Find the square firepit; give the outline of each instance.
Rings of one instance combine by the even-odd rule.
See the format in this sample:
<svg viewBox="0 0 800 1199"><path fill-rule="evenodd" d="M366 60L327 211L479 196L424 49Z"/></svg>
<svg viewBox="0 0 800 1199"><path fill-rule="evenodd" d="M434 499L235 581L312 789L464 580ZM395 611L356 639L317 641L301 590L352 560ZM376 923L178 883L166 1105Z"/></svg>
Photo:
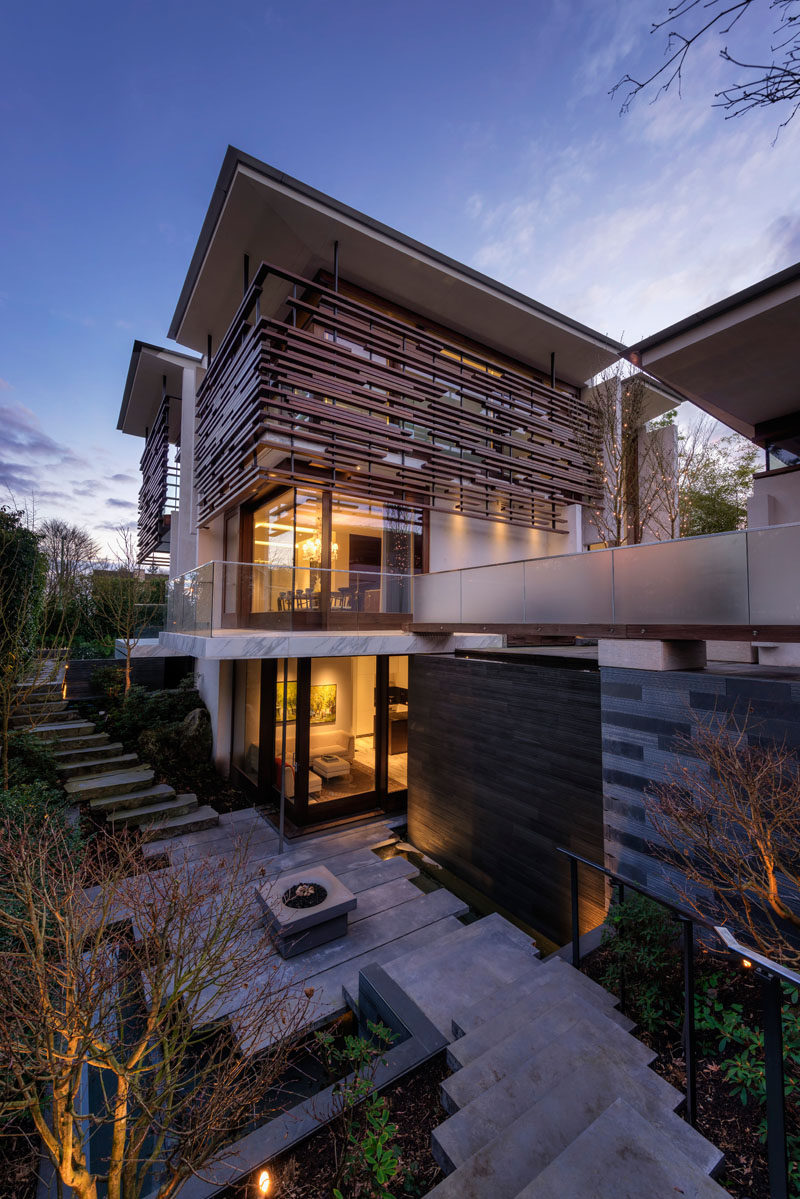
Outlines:
<svg viewBox="0 0 800 1199"><path fill-rule="evenodd" d="M300 868L268 880L257 888L257 896L266 913L267 924L273 932L278 950L285 959L346 935L349 912L357 907L357 897L347 888L324 866L310 866Z"/></svg>

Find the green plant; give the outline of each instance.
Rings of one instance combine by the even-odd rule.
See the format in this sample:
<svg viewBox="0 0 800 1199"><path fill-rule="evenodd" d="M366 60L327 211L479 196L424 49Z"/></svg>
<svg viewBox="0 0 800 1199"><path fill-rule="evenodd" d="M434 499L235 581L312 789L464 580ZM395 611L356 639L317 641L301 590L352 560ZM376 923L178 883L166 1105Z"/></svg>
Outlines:
<svg viewBox="0 0 800 1199"><path fill-rule="evenodd" d="M626 895L624 902L613 902L607 914L602 946L606 951L606 962L601 980L604 986L618 994L624 991L627 1007L646 1031L654 1034L666 1023L673 1024L681 1018L680 974L676 967L677 927L666 909L656 902L634 892Z"/></svg>
<svg viewBox="0 0 800 1199"><path fill-rule="evenodd" d="M49 745L32 734L22 731L12 732L9 738L8 755L9 783L12 788L24 784L40 782L48 787L58 788L59 780L55 760Z"/></svg>
<svg viewBox="0 0 800 1199"><path fill-rule="evenodd" d="M368 1022L370 1039L347 1035L341 1043L329 1032L318 1032L315 1036L330 1074L341 1078L332 1089L338 1117L333 1123L337 1186L333 1190L334 1199L344 1199L338 1183L348 1183L347 1195L362 1194L374 1199L393 1199L386 1185L401 1172L399 1158L393 1142L397 1129L389 1120L390 1113L385 1098L373 1092L376 1069L385 1060L384 1053L396 1037L384 1024Z"/></svg>
<svg viewBox="0 0 800 1199"><path fill-rule="evenodd" d="M728 1054L719 1064L725 1078L743 1105L752 1104L763 1110L766 1105L766 1082L764 1064L764 1034L760 1024L753 1025L747 1018L742 1003L724 1004L717 996L723 976L718 971L707 979L704 993L695 999L695 1021L700 1043L707 1054ZM783 1041L787 1111L787 1145L793 1181L793 1195L800 1195L800 1131L796 1131L800 1088L800 992L784 988ZM759 1133L762 1143L766 1141L766 1117L759 1124Z"/></svg>

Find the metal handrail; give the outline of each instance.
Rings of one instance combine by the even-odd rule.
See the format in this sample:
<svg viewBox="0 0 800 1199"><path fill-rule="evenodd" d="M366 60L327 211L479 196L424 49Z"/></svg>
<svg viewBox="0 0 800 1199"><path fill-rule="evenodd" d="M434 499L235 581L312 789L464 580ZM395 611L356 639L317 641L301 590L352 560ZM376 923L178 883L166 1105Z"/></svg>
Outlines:
<svg viewBox="0 0 800 1199"><path fill-rule="evenodd" d="M800 975L742 944L723 926L716 925L680 906L655 894L637 882L566 848L557 847L557 851L570 861L572 939L572 965L577 968L580 960L579 907L579 863L586 866L610 879L619 889L619 903L623 902L626 887L668 909L683 924L684 1040L686 1063L686 1112L688 1122L694 1126L697 1118L694 959L694 925L702 927L720 942L725 951L756 972L762 980L762 1009L763 1015L768 1166L771 1199L789 1199L788 1160L785 1120L785 1094L782 1017L782 981L800 989ZM624 1008L624 987L619 1001Z"/></svg>

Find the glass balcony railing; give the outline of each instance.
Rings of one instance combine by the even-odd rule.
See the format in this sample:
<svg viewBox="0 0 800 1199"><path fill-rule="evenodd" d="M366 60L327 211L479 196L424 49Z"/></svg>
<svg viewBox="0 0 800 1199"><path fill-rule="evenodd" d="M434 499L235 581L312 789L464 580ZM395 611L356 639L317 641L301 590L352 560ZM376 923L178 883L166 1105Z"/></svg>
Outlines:
<svg viewBox="0 0 800 1199"><path fill-rule="evenodd" d="M758 628L800 626L800 524L792 524L435 573L418 576L415 589L414 624L453 627L464 625L653 626L683 625Z"/></svg>
<svg viewBox="0 0 800 1199"><path fill-rule="evenodd" d="M410 620L413 609L414 575L342 569L324 570L317 568L214 561L205 564L171 581L168 591L166 631L208 636L243 630L291 630L399 628Z"/></svg>

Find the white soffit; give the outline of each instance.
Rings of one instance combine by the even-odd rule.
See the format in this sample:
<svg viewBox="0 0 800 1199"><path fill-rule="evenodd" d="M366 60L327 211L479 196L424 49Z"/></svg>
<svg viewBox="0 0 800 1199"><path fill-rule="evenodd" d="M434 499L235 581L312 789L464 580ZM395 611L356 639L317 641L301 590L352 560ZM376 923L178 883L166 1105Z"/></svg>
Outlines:
<svg viewBox="0 0 800 1199"><path fill-rule="evenodd" d="M258 166L238 161L213 228L202 233L196 260L205 237L207 243L186 301L183 296L170 333L202 353L210 332L214 348L224 335L243 295L243 255L249 256L251 278L263 260L310 279L322 268L333 271L334 243L339 242L340 277L519 360L548 371L551 351L556 353L556 376L578 386L616 359L620 348L613 340L569 320L370 219L296 183L259 171Z"/></svg>
<svg viewBox="0 0 800 1199"><path fill-rule="evenodd" d="M125 433L144 438L153 423L162 399L163 379L166 375L166 389L169 396L180 397L182 393L183 371L186 366L201 367L201 359L195 355L136 341L133 347L117 428ZM176 440L179 432L179 412L176 404L170 415L170 440Z"/></svg>
<svg viewBox="0 0 800 1199"><path fill-rule="evenodd" d="M778 285L769 287L770 279L740 294L740 303L735 296L633 346L631 356L645 369L682 392L696 404L746 436L753 437L755 425L794 413L800 408L800 265L773 277Z"/></svg>

